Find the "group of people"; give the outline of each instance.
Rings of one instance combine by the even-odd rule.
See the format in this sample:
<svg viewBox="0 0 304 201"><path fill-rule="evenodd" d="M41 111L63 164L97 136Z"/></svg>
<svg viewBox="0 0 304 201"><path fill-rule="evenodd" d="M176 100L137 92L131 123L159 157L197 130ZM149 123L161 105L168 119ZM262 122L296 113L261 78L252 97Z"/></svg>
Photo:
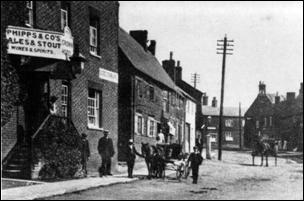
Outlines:
<svg viewBox="0 0 304 201"><path fill-rule="evenodd" d="M98 151L101 157L102 161L101 165L99 169L99 173L100 177L106 176L108 175L112 175L111 170L111 159L115 153L112 139L109 136L109 131L104 131L104 136L99 140L98 145ZM193 184L197 184L199 172L199 166L203 163L203 158L198 146L193 147L193 151L190 155L187 162L192 171ZM128 177L133 179L133 171L136 159L136 155L142 157L144 157L135 148L133 139L130 139L127 146L125 154L126 154L126 160L128 168ZM87 172L87 162L90 156L90 152L89 143L87 139L87 135L83 133L82 136L82 169L86 176Z"/></svg>

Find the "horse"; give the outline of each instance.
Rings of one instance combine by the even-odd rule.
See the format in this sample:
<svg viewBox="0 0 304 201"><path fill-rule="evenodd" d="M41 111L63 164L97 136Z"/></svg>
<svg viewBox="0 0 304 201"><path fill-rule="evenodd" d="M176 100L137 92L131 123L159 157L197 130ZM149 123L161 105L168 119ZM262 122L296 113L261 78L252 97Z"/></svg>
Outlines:
<svg viewBox="0 0 304 201"><path fill-rule="evenodd" d="M266 167L268 167L268 156L270 156L270 155L275 157L275 166L277 166L277 156L278 148L277 143L273 140L263 140L262 138L258 137L257 137L254 142L253 145L252 156L252 160L253 166L255 165L254 162L254 157L260 155L261 157L261 166L263 166L263 162L264 158L265 155L266 161Z"/></svg>
<svg viewBox="0 0 304 201"><path fill-rule="evenodd" d="M165 178L165 172L166 162L168 162L168 160L166 160L166 154L165 150L161 147L155 146L153 146L148 143L142 143L142 149L141 147L142 154L145 159L148 171L148 178Z"/></svg>

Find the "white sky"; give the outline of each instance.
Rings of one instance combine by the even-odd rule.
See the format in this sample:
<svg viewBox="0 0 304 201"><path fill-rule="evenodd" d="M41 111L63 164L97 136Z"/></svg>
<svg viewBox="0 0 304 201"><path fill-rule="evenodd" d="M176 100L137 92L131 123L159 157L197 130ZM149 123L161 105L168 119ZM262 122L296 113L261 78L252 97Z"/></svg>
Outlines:
<svg viewBox="0 0 304 201"><path fill-rule="evenodd" d="M242 106L249 107L257 95L259 80L264 81L267 86L267 92L272 93L278 92L285 95L287 91L293 91L298 93L300 84L303 80L303 2L191 2L187 1L175 2L157 1L159 2L122 1L120 5L120 26L126 30L148 30L148 38L157 40L156 55L160 62L169 58L169 52L174 51L174 60L180 60L183 68L183 79L191 84L191 74L196 72L200 74L200 82L198 89L209 94L209 104L213 96L220 97L222 57L216 54L216 41L223 38L226 32L228 39L234 39L234 55L227 58L225 96L224 106L237 106L241 102Z"/></svg>

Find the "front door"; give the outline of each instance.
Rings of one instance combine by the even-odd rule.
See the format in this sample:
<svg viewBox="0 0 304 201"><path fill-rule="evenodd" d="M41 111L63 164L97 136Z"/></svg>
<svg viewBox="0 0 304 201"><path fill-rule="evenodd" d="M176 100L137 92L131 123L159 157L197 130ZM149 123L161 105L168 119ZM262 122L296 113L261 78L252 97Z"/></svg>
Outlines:
<svg viewBox="0 0 304 201"><path fill-rule="evenodd" d="M27 97L25 101L24 109L25 113L25 123L27 132L27 136L28 138L34 134L42 123L49 113L48 104L49 100L48 77L44 74L36 74L28 76L27 85L26 84L27 90Z"/></svg>

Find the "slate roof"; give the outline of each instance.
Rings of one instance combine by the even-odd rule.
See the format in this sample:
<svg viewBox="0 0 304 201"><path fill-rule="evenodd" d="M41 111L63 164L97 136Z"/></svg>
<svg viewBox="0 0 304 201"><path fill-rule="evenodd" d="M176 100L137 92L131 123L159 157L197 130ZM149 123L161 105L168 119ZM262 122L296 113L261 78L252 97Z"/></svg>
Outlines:
<svg viewBox="0 0 304 201"><path fill-rule="evenodd" d="M124 30L121 27L119 30L119 47L120 47L122 51L136 69L145 74L153 79L174 90L175 91L177 91L177 87L158 61L155 56L152 55L149 51L145 51L141 45L134 39Z"/></svg>
<svg viewBox="0 0 304 201"><path fill-rule="evenodd" d="M220 108L218 107L206 106L202 106L202 114L206 116L219 116L220 112ZM230 117L239 117L239 108L237 107L224 107L223 116ZM246 110L245 108L241 108L241 116L244 117Z"/></svg>

